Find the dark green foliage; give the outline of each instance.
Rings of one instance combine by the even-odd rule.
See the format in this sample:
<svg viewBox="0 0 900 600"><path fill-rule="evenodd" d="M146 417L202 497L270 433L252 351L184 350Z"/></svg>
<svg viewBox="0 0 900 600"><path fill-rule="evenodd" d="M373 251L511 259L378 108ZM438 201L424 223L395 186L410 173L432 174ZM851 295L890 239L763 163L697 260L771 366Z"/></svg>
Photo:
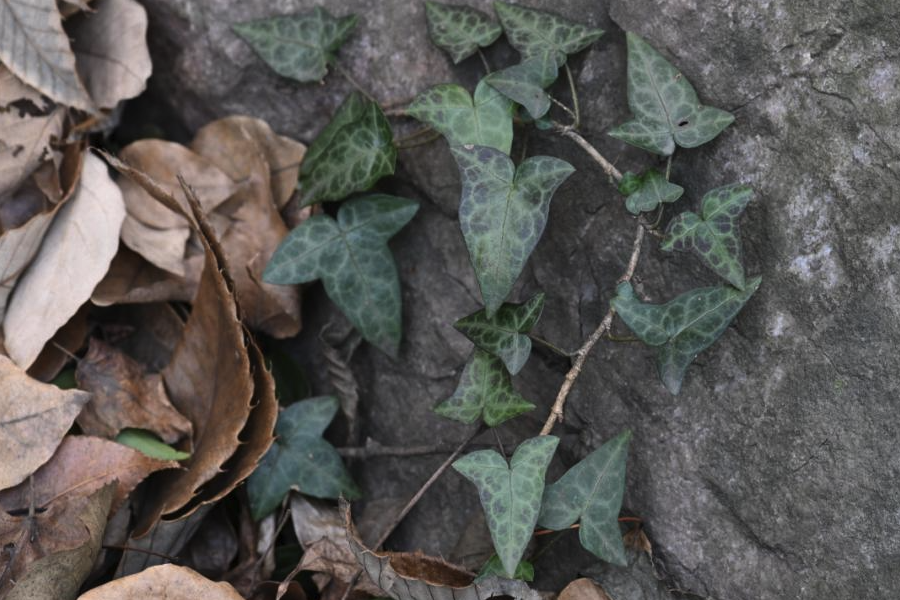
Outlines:
<svg viewBox="0 0 900 600"><path fill-rule="evenodd" d="M550 96L543 90L555 81L558 75L557 65L550 53L544 53L524 60L520 63L493 73L487 76L483 81L508 98L521 105L525 108L533 119L538 119L544 116L549 110L551 103Z"/></svg>
<svg viewBox="0 0 900 600"><path fill-rule="evenodd" d="M549 54L560 68L566 62L567 56L583 49L598 39L604 32L599 29L587 27L567 20L550 13L503 2L495 2L494 6L510 44L518 50L525 59L540 55Z"/></svg>
<svg viewBox="0 0 900 600"><path fill-rule="evenodd" d="M429 33L433 43L448 53L456 64L475 53L479 48L491 45L502 33L501 27L492 21L489 16L478 10L467 6L455 5L426 1L425 6Z"/></svg>
<svg viewBox="0 0 900 600"><path fill-rule="evenodd" d="M454 326L481 349L501 359L509 372L514 375L520 371L529 357L531 349L531 339L526 335L535 325L540 317L544 303L544 293L538 293L525 304L504 303L493 317L489 318L485 310L481 310L457 321Z"/></svg>
<svg viewBox="0 0 900 600"><path fill-rule="evenodd" d="M636 175L630 172L625 173L618 188L620 192L627 196L626 201L626 209L634 215L655 210L662 203L670 203L679 199L685 191L682 187L668 182L664 176L653 168L640 175Z"/></svg>

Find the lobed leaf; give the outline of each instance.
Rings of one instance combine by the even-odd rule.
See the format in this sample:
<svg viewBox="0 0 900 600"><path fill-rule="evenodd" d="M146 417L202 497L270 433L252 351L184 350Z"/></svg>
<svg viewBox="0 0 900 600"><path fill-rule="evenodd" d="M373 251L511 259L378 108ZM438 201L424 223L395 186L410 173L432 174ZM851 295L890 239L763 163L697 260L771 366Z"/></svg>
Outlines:
<svg viewBox="0 0 900 600"><path fill-rule="evenodd" d="M379 194L361 197L347 202L338 211L337 220L323 214L313 216L293 230L281 243L266 267L263 276L264 282L282 284L304 283L321 279L329 296L367 340L391 355L397 355L401 336L401 299L398 272L386 242L415 215L419 205L408 199Z"/></svg>
<svg viewBox="0 0 900 600"><path fill-rule="evenodd" d="M575 170L570 164L560 159L544 156L529 157L516 168L509 156L493 148L469 145L451 149L459 166L462 188L459 216L460 224L486 307L486 316L493 317L507 296L542 234L547 221L550 200L558 187Z"/></svg>
<svg viewBox="0 0 900 600"><path fill-rule="evenodd" d="M476 348L465 367L456 390L452 396L444 401L435 408L436 413L447 418L466 423L474 423L480 416L488 426L492 427L532 409L536 406L526 400L513 388L510 376L500 359L482 350Z"/></svg>
<svg viewBox="0 0 900 600"><path fill-rule="evenodd" d="M260 462L258 467L248 479L247 488L253 518L259 520L275 510L290 490L295 489L307 495L322 498L337 498L342 496L352 499L359 497L360 491L351 478L334 447L321 437L335 415L339 406L336 398L329 396L323 396L297 402L284 409L279 415L275 431L278 438Z"/></svg>
<svg viewBox="0 0 900 600"><path fill-rule="evenodd" d="M513 103L492 87L483 78L475 88L474 98L461 86L453 84L443 84L433 87L419 95L408 107L407 114L428 124L443 135L451 146L470 144L492 147L507 154L510 152L513 136Z"/></svg>
<svg viewBox="0 0 900 600"><path fill-rule="evenodd" d="M556 80L558 73L558 68L555 61L550 53L544 53L533 57L527 58L520 63L490 74L482 80L508 98L523 106L533 119L539 119L547 113L551 104L550 96L543 90Z"/></svg>
<svg viewBox="0 0 900 600"><path fill-rule="evenodd" d="M631 438L631 432L626 430L594 451L566 472L559 480L545 488L541 513L538 520L540 526L555 530L567 529L580 519L579 538L583 547L603 560L624 567L627 563L618 518L625 486L625 470L628 444Z"/></svg>
<svg viewBox="0 0 900 600"><path fill-rule="evenodd" d="M663 305L647 304L635 299L632 287L627 282L620 284L612 304L621 318L640 339L649 345L660 347L657 356L659 374L666 388L673 394L679 393L686 369L696 356L715 342L760 285L762 277L755 277L741 290L728 286L700 288L685 293Z"/></svg>
<svg viewBox="0 0 900 600"><path fill-rule="evenodd" d="M501 455L492 449L473 452L454 462L452 467L477 486L493 542L507 576L512 577L532 535L540 511L545 472L559 442L558 437L546 435L525 440L516 450L509 465Z"/></svg>
<svg viewBox="0 0 900 600"><path fill-rule="evenodd" d="M488 560L479 571L475 581L479 581L492 576L506 577L505 571L498 555L494 554ZM522 560L516 567L515 571L512 578L519 580L530 582L534 580L534 567L532 563Z"/></svg>
<svg viewBox="0 0 900 600"><path fill-rule="evenodd" d="M356 15L336 18L323 8L317 7L311 11L290 15L256 20L233 25L232 29L251 46L264 61L280 75L302 82L312 82L321 81L327 73L327 65L335 59L334 54L349 36L359 20Z"/></svg>
<svg viewBox="0 0 900 600"><path fill-rule="evenodd" d="M504 303L493 317L489 318L483 309L459 320L454 324L455 328L465 335L479 348L501 359L511 375L515 375L521 370L530 355L531 347L531 339L526 335L534 326L540 317L544 303L544 293L539 293L523 304Z"/></svg>
<svg viewBox="0 0 900 600"><path fill-rule="evenodd" d="M732 184L706 192L702 200L701 215L691 212L684 212L672 220L667 227L666 236L660 248L664 251L684 251L693 250L709 268L732 285L740 289L745 288L745 279L742 261L742 250L739 229L739 218L752 197L752 189L746 185Z"/></svg>
<svg viewBox="0 0 900 600"><path fill-rule="evenodd" d="M341 200L353 193L368 190L383 176L393 174L395 167L397 150L393 143L393 135L388 122L378 104L354 91L343 103L332 120L323 130L311 145L301 166L299 185L303 206L325 201Z"/></svg>
<svg viewBox="0 0 900 600"><path fill-rule="evenodd" d="M561 67L566 61L567 55L580 51L598 39L604 32L599 29L589 27L569 21L551 13L502 2L494 2L494 8L510 43L516 49L526 58L548 53L554 58L557 65Z"/></svg>
<svg viewBox="0 0 900 600"><path fill-rule="evenodd" d="M670 155L674 152L676 145L687 148L697 147L713 139L733 121L734 117L728 112L701 104L694 89L684 76L660 54L636 34L627 32L628 58L628 104L635 118L608 132L611 136L654 153L662 155Z"/></svg>
<svg viewBox="0 0 900 600"><path fill-rule="evenodd" d="M671 203L677 200L682 196L684 189L680 186L670 182L658 171L651 169L640 175L636 175L630 172L625 173L619 186L619 191L627 196L626 201L626 209L633 214L637 215L641 212L649 212L655 210L661 203Z"/></svg>
<svg viewBox="0 0 900 600"><path fill-rule="evenodd" d="M479 47L488 47L503 33L501 27L490 19L488 15L476 9L467 6L446 4L426 1L425 6L429 34L434 44L449 53L455 65L475 53Z"/></svg>

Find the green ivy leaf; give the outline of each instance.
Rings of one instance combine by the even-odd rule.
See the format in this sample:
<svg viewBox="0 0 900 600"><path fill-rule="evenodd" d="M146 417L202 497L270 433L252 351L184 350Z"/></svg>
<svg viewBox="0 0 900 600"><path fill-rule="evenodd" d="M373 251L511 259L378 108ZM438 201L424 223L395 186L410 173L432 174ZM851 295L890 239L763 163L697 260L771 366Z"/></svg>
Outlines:
<svg viewBox="0 0 900 600"><path fill-rule="evenodd" d="M693 250L710 269L737 288L745 289L745 278L742 263L742 250L739 229L739 218L752 196L752 189L746 185L732 184L712 190L703 196L701 208L702 217L692 212L683 212L669 223L661 249L665 251L682 251Z"/></svg>
<svg viewBox="0 0 900 600"><path fill-rule="evenodd" d="M494 450L485 450L473 452L454 462L452 467L477 486L494 545L507 577L512 577L531 537L539 514L546 470L559 442L557 437L548 435L531 438L522 442L513 455L509 466L504 458Z"/></svg>
<svg viewBox="0 0 900 600"><path fill-rule="evenodd" d="M168 445L150 431L136 428L125 428L119 432L115 439L116 442L135 449L152 458L163 460L174 460L178 461L190 458L190 453L180 451Z"/></svg>
<svg viewBox="0 0 900 600"><path fill-rule="evenodd" d="M512 376L519 372L529 357L531 349L531 339L526 335L534 326L540 317L544 304L544 293L539 293L523 304L504 303L493 317L489 318L485 310L481 310L457 321L453 326L466 336L479 348L501 359Z"/></svg>
<svg viewBox="0 0 900 600"><path fill-rule="evenodd" d="M375 194L354 199L342 204L336 219L324 214L312 216L288 234L276 250L263 273L264 282L280 284L296 284L322 279L327 294L367 340L391 355L397 355L401 334L401 298L398 273L386 241L415 216L419 206L411 200L382 194Z"/></svg>
<svg viewBox="0 0 900 600"><path fill-rule="evenodd" d="M687 148L697 147L713 139L734 121L734 117L728 112L701 104L694 89L684 76L661 55L636 34L629 32L627 36L628 56L628 100L634 119L610 131L609 135L630 144L661 155L671 155L677 145Z"/></svg>
<svg viewBox="0 0 900 600"><path fill-rule="evenodd" d="M444 136L451 146L473 144L492 147L506 154L510 152L513 136L513 103L483 80L476 86L474 100L463 87L453 84L443 84L433 87L419 95L407 109L407 114L430 125Z"/></svg>
<svg viewBox="0 0 900 600"><path fill-rule="evenodd" d="M277 508L291 489L319 498L337 498L341 496L351 499L360 497L360 490L352 480L335 448L321 437L336 414L340 403L333 396L313 398L294 403L280 412L275 429L276 440L248 479L247 488L252 517L258 521Z"/></svg>
<svg viewBox="0 0 900 600"><path fill-rule="evenodd" d="M603 30L584 26L567 20L551 13L502 2L495 2L494 7L509 42L515 48L526 58L548 53L554 58L557 66L561 67L566 61L568 55L582 50L602 36Z"/></svg>
<svg viewBox="0 0 900 600"><path fill-rule="evenodd" d="M280 75L302 82L312 82L321 81L327 73L327 64L335 59L334 54L347 38L355 27L358 19L356 15L335 18L324 9L317 7L311 11L292 15L257 20L233 25L232 29L251 46L264 61Z"/></svg>
<svg viewBox="0 0 900 600"><path fill-rule="evenodd" d="M492 576L507 577L506 572L498 555L494 554L482 567L478 573L475 582L478 582ZM534 567L532 563L522 560L516 567L515 571L512 578L530 582L534 580Z"/></svg>
<svg viewBox="0 0 900 600"><path fill-rule="evenodd" d="M425 5L429 34L434 44L449 53L454 63L457 64L477 51L479 47L488 47L503 33L501 27L490 19L488 15L472 7L437 3L426 0Z"/></svg>
<svg viewBox="0 0 900 600"><path fill-rule="evenodd" d="M626 430L594 451L570 469L555 483L546 487L543 495L542 510L538 520L539 526L554 530L564 530L580 520L579 538L583 547L601 559L617 565L625 566L627 562L618 518L625 486L625 470L628 444L632 433Z"/></svg>
<svg viewBox="0 0 900 600"><path fill-rule="evenodd" d="M354 92L348 96L333 118L311 145L301 165L299 186L303 207L323 201L335 201L343 199L353 193L368 190L382 177L394 173L397 153L391 128L379 105Z"/></svg>
<svg viewBox="0 0 900 600"><path fill-rule="evenodd" d="M509 156L493 148L468 145L451 149L459 166L462 188L459 216L460 224L482 293L488 317L492 317L506 298L542 234L547 221L550 200L558 187L575 170L570 164L557 158L542 156L528 158L516 168Z"/></svg>
<svg viewBox="0 0 900 600"><path fill-rule="evenodd" d="M437 414L450 419L466 423L472 423L482 417L487 425L492 427L535 408L534 404L527 401L513 388L510 376L500 359L482 350L476 348L465 366L456 390L452 396L445 400L434 409Z"/></svg>
<svg viewBox="0 0 900 600"><path fill-rule="evenodd" d="M640 339L651 346L659 346L657 361L660 376L667 389L673 394L678 394L686 369L696 356L715 342L760 285L762 279L758 277L748 282L743 291L730 286L700 288L685 293L663 305L647 304L636 299L631 285L627 283L620 284L612 304L621 318Z"/></svg>
<svg viewBox="0 0 900 600"><path fill-rule="evenodd" d="M484 78L485 82L508 98L523 106L533 119L539 119L547 113L550 107L551 101L550 96L543 90L556 80L558 73L556 62L548 52L540 55L526 59L520 63L493 73Z"/></svg>
<svg viewBox="0 0 900 600"><path fill-rule="evenodd" d="M629 172L625 173L618 188L620 192L627 196L626 201L626 209L633 214L637 215L641 212L647 212L655 210L662 203L670 203L679 199L685 191L681 186L671 183L665 179L664 175L655 170L651 169L640 175Z"/></svg>

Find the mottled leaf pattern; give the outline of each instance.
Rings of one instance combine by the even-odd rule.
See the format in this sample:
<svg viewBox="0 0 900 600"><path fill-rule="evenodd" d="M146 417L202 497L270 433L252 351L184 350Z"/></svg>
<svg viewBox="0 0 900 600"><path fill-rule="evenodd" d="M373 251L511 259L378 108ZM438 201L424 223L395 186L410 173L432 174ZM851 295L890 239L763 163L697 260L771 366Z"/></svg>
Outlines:
<svg viewBox="0 0 900 600"><path fill-rule="evenodd" d="M484 450L471 453L452 463L455 469L477 486L495 549L508 577L512 577L532 535L540 510L546 470L559 442L557 437L548 435L527 439L516 449L509 466L501 455L493 450Z"/></svg>
<svg viewBox="0 0 900 600"><path fill-rule="evenodd" d="M517 169L507 155L493 148L469 145L451 149L456 159L461 176L462 188L459 216L460 224L482 293L488 317L492 317L506 298L542 234L547 221L550 201L557 187L575 170L570 164L557 158L543 156L531 157L521 163Z"/></svg>
<svg viewBox="0 0 900 600"><path fill-rule="evenodd" d="M425 5L429 34L434 44L449 53L455 65L475 53L479 48L491 45L502 33L502 28L481 11L470 7L426 1Z"/></svg>
<svg viewBox="0 0 900 600"><path fill-rule="evenodd" d="M742 261L742 250L739 229L739 218L752 196L752 189L745 185L733 184L709 191L702 199L701 215L691 212L682 213L669 223L661 248L665 251L682 251L693 250L707 266L724 279L739 289L744 289L745 279Z"/></svg>
<svg viewBox="0 0 900 600"><path fill-rule="evenodd" d="M434 408L436 413L447 418L466 423L474 423L480 416L488 426L492 427L532 409L536 407L517 393L513 387L509 373L500 359L480 349L475 349L464 369L454 394Z"/></svg>
<svg viewBox="0 0 900 600"><path fill-rule="evenodd" d="M580 51L598 39L604 31L571 22L551 13L502 2L495 2L494 6L510 44L526 58L548 53L554 58L558 66L562 66L566 61L567 55Z"/></svg>
<svg viewBox="0 0 900 600"><path fill-rule="evenodd" d="M652 169L640 175L636 175L630 172L625 173L618 188L620 192L626 195L626 207L629 212L636 215L642 212L654 211L661 203L670 203L679 199L685 191L681 186L671 183L665 179L664 175Z"/></svg>
<svg viewBox="0 0 900 600"><path fill-rule="evenodd" d="M547 113L550 107L551 99L544 89L556 80L558 73L558 68L551 54L545 53L526 59L520 63L488 75L484 81L508 98L523 106L533 119L539 119Z"/></svg>
<svg viewBox="0 0 900 600"><path fill-rule="evenodd" d="M327 73L327 64L334 59L334 54L348 37L357 24L357 15L336 18L329 14L327 10L317 7L311 11L297 14L257 20L234 25L232 29L248 43L270 67L280 75L302 82L312 82L321 81Z"/></svg>
<svg viewBox="0 0 900 600"><path fill-rule="evenodd" d="M258 520L275 510L290 490L294 489L311 496L322 498L337 498L341 496L351 499L360 497L360 491L351 478L334 447L321 437L340 407L336 398L328 396L308 399L290 405L279 414L275 430L276 440L248 480L247 489L253 518Z"/></svg>
<svg viewBox="0 0 900 600"><path fill-rule="evenodd" d="M555 530L564 530L580 520L579 537L583 547L603 560L623 567L627 563L618 518L624 492L627 451L632 432L626 430L594 451L570 469L555 483L545 488L538 524L542 527Z"/></svg>
<svg viewBox="0 0 900 600"><path fill-rule="evenodd" d="M620 284L612 304L621 318L640 339L651 346L659 346L657 361L660 376L664 384L671 393L678 394L687 368L697 355L715 342L760 285L761 278L757 277L748 282L743 291L730 286L700 288L685 293L663 305L647 304L636 299L631 285L627 283Z"/></svg>
<svg viewBox="0 0 900 600"><path fill-rule="evenodd" d="M457 321L453 326L465 335L479 348L501 359L509 372L514 375L520 371L529 357L531 349L531 339L526 335L534 326L540 317L544 304L544 293L539 293L524 304L507 303L502 305L494 316L489 318L485 310L481 310Z"/></svg>
<svg viewBox="0 0 900 600"><path fill-rule="evenodd" d="M733 121L734 117L728 112L701 104L694 89L684 76L661 55L636 34L629 32L627 36L628 56L628 100L634 119L610 131L609 135L636 146L661 155L671 155L677 145L687 148L693 148L713 139Z"/></svg>
<svg viewBox="0 0 900 600"><path fill-rule="evenodd" d="M444 136L451 146L471 144L493 147L502 152L508 154L511 148L513 135L513 103L483 80L476 86L474 98L461 86L453 84L443 84L433 87L419 95L407 109L407 114L430 125Z"/></svg>
<svg viewBox="0 0 900 600"><path fill-rule="evenodd" d="M360 93L354 92L345 100L332 120L323 130L311 145L301 165L299 188L301 192L302 205L307 206L318 202L341 200L353 193L368 190L382 177L394 173L397 152L390 126L378 104L362 97Z"/></svg>
<svg viewBox="0 0 900 600"><path fill-rule="evenodd" d="M385 195L368 195L346 202L338 211L337 220L323 214L311 217L288 234L274 253L263 274L263 280L269 283L286 284L303 283L321 279L329 296L366 339L391 355L396 355L401 337L401 300L398 273L386 241L415 216L418 205L411 200Z"/></svg>
<svg viewBox="0 0 900 600"><path fill-rule="evenodd" d="M498 555L494 554L482 567L479 571L475 581L477 582L492 576L506 577L506 572ZM523 560L517 565L512 578L529 582L533 581L534 577L534 567L532 563Z"/></svg>

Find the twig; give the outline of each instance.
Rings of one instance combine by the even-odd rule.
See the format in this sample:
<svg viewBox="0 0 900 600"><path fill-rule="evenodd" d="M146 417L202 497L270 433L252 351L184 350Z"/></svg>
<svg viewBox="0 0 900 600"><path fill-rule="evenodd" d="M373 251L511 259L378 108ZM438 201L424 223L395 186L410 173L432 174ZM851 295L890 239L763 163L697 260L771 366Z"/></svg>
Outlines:
<svg viewBox="0 0 900 600"><path fill-rule="evenodd" d="M528 336L532 341L537 343L547 348L557 354L564 357L570 357L575 354L572 352L566 351L562 349L548 341L538 336L532 334L528 334Z"/></svg>
<svg viewBox="0 0 900 600"><path fill-rule="evenodd" d="M615 166L599 153L600 152L578 133L570 127L559 124L555 124L555 130L562 135L571 139L590 155L601 167L608 176L616 182L619 182L622 178L622 174Z"/></svg>
<svg viewBox="0 0 900 600"><path fill-rule="evenodd" d="M443 444L431 445L409 446L386 446L382 445L376 441L369 439L365 446L357 447L345 447L337 448L339 454L343 457L348 458L361 459L373 457L399 457L420 456L436 454L450 454L454 452L455 448Z"/></svg>
<svg viewBox="0 0 900 600"><path fill-rule="evenodd" d="M405 117L411 116L407 112L407 106L383 110L383 114L386 116Z"/></svg>
<svg viewBox="0 0 900 600"><path fill-rule="evenodd" d="M573 113L574 121L572 125L572 129L577 129L580 124L580 114L578 96L573 76L568 64L569 63L565 63L564 68L569 83L573 106Z"/></svg>
<svg viewBox="0 0 900 600"><path fill-rule="evenodd" d="M162 558L174 564L177 564L181 562L179 557L157 552L150 550L123 545L118 545L104 544L100 546L104 549L115 550L126 552L132 552L141 553L160 558Z"/></svg>
<svg viewBox="0 0 900 600"><path fill-rule="evenodd" d="M568 127L576 127L575 123L577 123L577 117L576 113L565 104L554 97L549 95L550 100L555 104L561 108L573 118L573 124Z"/></svg>
<svg viewBox="0 0 900 600"><path fill-rule="evenodd" d="M376 102L373 96L363 88L361 84L354 78L350 72L337 61L330 62L335 69L335 70L343 76L350 84L371 101Z"/></svg>
<svg viewBox="0 0 900 600"><path fill-rule="evenodd" d="M477 53L481 60L485 70L485 75L491 74L491 68L487 59L480 47L477 49Z"/></svg>

